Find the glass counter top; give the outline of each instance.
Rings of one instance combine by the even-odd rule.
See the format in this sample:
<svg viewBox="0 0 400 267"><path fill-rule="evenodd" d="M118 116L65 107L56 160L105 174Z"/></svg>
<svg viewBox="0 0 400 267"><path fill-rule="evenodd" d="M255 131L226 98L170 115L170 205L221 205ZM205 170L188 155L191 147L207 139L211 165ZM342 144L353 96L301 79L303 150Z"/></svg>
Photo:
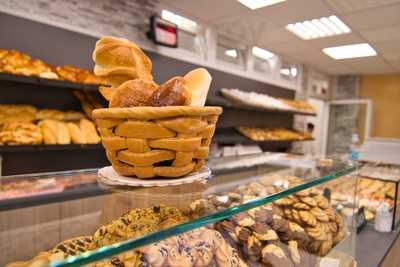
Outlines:
<svg viewBox="0 0 400 267"><path fill-rule="evenodd" d="M73 224L70 219L60 220L60 232L71 224L75 230L68 234L61 235L60 241L76 236L93 234L93 230L117 218L130 210L164 206L176 208L189 219L174 222L162 228L125 240L99 247L76 256L69 257L62 261L53 262L51 266L80 266L123 253L185 232L228 219L235 215L285 198L301 191L311 190L321 195L323 190L319 186L353 172L356 168L341 162L328 161L325 166L321 166L320 162L295 156L289 156L285 154L277 156L264 153L259 155L250 155L237 157L209 159L208 163L213 173L207 184L199 182L174 186L145 188L117 187L105 186L94 182L94 184L108 193L100 198L95 219L91 219L91 227L86 227L88 218L85 214L73 217ZM37 175L27 180L44 178L65 179L69 176L84 175L83 179L92 183L97 171L91 170L57 174ZM35 236L41 236L46 235L46 229L40 230L35 229ZM17 177L5 177L4 181L8 183ZM39 251L50 248L57 244L47 244L47 248L40 248ZM252 163L252 159L256 159L257 163ZM83 201L76 204L82 206ZM233 163L236 161L242 161L242 163ZM30 208L25 208L28 213Z"/></svg>

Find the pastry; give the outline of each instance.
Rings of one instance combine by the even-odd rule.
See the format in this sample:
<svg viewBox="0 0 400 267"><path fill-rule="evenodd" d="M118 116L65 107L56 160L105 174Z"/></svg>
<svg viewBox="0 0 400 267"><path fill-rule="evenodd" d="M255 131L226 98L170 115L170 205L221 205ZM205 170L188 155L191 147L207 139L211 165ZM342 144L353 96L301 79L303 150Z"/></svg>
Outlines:
<svg viewBox="0 0 400 267"><path fill-rule="evenodd" d="M49 119L60 120L64 120L64 113L61 111L53 109L41 109L43 110L39 110L36 114L36 118L39 120Z"/></svg>
<svg viewBox="0 0 400 267"><path fill-rule="evenodd" d="M314 214L318 221L325 222L329 222L329 218L328 215L319 208L317 207L315 207L310 210L310 211L313 215Z"/></svg>
<svg viewBox="0 0 400 267"><path fill-rule="evenodd" d="M80 126L81 133L85 136L86 142L89 144L96 144L100 142L100 138L97 132L94 124L90 121L86 119L81 119L79 124Z"/></svg>
<svg viewBox="0 0 400 267"><path fill-rule="evenodd" d="M288 266L289 267L293 266L293 263L287 257L284 251L279 247L275 245L271 244L269 244L262 249L262 262L272 267Z"/></svg>
<svg viewBox="0 0 400 267"><path fill-rule="evenodd" d="M313 227L317 225L317 220L316 218L311 212L302 210L300 211L299 212L300 220L307 225Z"/></svg>
<svg viewBox="0 0 400 267"><path fill-rule="evenodd" d="M77 121L81 119L85 118L85 116L82 112L74 111L67 111L63 112L64 116L63 116L65 121Z"/></svg>
<svg viewBox="0 0 400 267"><path fill-rule="evenodd" d="M291 241L288 241L288 249L290 253L290 256L292 260L296 266L300 264L301 263L301 259L299 251L297 242L293 240L289 240Z"/></svg>
<svg viewBox="0 0 400 267"><path fill-rule="evenodd" d="M317 203L315 199L311 197L303 197L302 196L301 201L304 203L312 207L316 207L317 205Z"/></svg>
<svg viewBox="0 0 400 267"><path fill-rule="evenodd" d="M71 142L71 137L69 132L69 128L68 128L66 123L64 122L58 121L57 124L57 144L70 144Z"/></svg>
<svg viewBox="0 0 400 267"><path fill-rule="evenodd" d="M77 144L86 144L87 142L85 134L83 134L83 133L77 124L70 122L68 122L67 125L71 139L72 143Z"/></svg>
<svg viewBox="0 0 400 267"><path fill-rule="evenodd" d="M300 202L295 203L293 204L293 208L301 210L310 210L310 206L307 205L307 204Z"/></svg>
<svg viewBox="0 0 400 267"><path fill-rule="evenodd" d="M53 254L60 252L64 253L64 255L71 256L79 255L84 252L87 251L94 249L93 241L91 236L81 236L83 237L78 237L67 240L62 242L57 245L52 249L49 251Z"/></svg>
<svg viewBox="0 0 400 267"><path fill-rule="evenodd" d="M0 143L5 144L20 144L31 145L38 144L42 143L43 137L40 128L32 123L22 122L14 122L12 123L8 123L4 125L2 130L0 133Z"/></svg>

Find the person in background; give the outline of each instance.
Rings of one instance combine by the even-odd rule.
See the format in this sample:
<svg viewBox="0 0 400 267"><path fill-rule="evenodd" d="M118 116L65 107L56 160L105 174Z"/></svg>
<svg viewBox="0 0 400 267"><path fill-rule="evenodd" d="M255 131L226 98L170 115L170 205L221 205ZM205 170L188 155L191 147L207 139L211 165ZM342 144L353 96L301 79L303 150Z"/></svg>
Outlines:
<svg viewBox="0 0 400 267"><path fill-rule="evenodd" d="M308 142L304 142L304 146L303 149L304 155L309 156L315 156L316 152L315 149L315 141L306 141ZM315 128L314 124L310 122L308 122L307 125L307 131L313 138L313 133Z"/></svg>

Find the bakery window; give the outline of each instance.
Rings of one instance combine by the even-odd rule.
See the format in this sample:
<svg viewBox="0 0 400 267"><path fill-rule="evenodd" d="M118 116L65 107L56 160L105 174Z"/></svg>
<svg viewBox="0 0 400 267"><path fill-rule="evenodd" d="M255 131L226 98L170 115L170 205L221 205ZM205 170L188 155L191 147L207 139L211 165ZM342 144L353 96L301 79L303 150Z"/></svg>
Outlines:
<svg viewBox="0 0 400 267"><path fill-rule="evenodd" d="M205 53L205 43L204 38L202 35L195 33L190 32L180 29L178 31L178 47L185 50L192 52L197 55L203 57L204 57Z"/></svg>
<svg viewBox="0 0 400 267"><path fill-rule="evenodd" d="M295 64L291 64L287 62L283 61L281 64L280 71L279 69L280 76L282 79L287 80L295 81L297 78L299 74L299 67Z"/></svg>
<svg viewBox="0 0 400 267"><path fill-rule="evenodd" d="M244 47L236 46L232 46L235 42L231 40L227 40L227 39L221 36L218 36L217 40L216 51L216 56L217 60L237 66L243 69L244 69L246 64L244 63L246 62L245 51L246 51Z"/></svg>
<svg viewBox="0 0 400 267"><path fill-rule="evenodd" d="M178 47L185 50L192 52L198 55L203 57L205 54L205 42L204 38L201 33L201 26L195 21L191 19L176 13L169 10L164 9L161 13L162 18L175 24L178 26Z"/></svg>

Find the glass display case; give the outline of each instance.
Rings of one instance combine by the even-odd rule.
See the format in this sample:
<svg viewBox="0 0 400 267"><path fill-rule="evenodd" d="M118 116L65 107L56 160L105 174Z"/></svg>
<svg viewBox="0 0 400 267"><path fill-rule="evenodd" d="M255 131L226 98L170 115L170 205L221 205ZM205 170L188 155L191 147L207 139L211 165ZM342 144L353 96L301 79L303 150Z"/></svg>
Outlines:
<svg viewBox="0 0 400 267"><path fill-rule="evenodd" d="M138 188L126 187L108 187L95 183L104 193L90 197L83 195L78 199L67 199L49 204L29 205L28 201L22 206L0 212L1 223L0 236L0 265L9 267L20 266L232 266L320 266L333 262L340 266L355 266L354 221L352 214L345 218L335 209L324 195L326 184L334 181L344 185L344 181L353 180L357 184L357 175L351 175L356 168L339 162L330 162L322 166L311 160L301 162L298 158L275 159L260 164L250 165L245 168L231 168L223 172L217 171L206 181L165 187ZM75 176L76 172L72 171L67 174L50 174L56 180ZM78 174L90 177L96 176L96 169ZM209 164L212 168L217 164L210 159ZM49 197L55 192L47 192ZM26 176L17 179L30 179Z"/></svg>

